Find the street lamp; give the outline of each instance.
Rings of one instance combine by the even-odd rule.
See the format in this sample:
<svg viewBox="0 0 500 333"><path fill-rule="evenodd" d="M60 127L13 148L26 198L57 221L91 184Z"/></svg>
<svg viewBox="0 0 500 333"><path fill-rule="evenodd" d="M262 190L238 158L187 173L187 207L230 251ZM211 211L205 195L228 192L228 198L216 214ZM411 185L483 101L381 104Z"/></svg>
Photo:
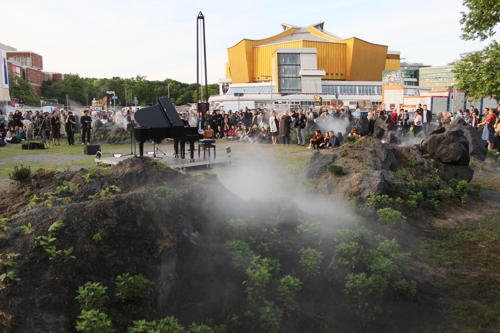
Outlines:
<svg viewBox="0 0 500 333"><path fill-rule="evenodd" d="M272 88L273 90L272 77L271 75L261 75L263 74L259 75L263 77L266 79L271 79L270 82L270 93L271 107L271 111L273 108L273 95Z"/></svg>

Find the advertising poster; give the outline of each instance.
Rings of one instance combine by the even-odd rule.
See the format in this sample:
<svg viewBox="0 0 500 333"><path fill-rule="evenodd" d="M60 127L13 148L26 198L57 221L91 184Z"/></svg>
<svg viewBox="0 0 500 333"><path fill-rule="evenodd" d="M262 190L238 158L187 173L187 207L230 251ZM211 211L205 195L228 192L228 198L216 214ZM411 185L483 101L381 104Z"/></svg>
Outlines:
<svg viewBox="0 0 500 333"><path fill-rule="evenodd" d="M393 108L397 105L404 104L404 79L401 70L391 70L389 71L382 71L382 104Z"/></svg>
<svg viewBox="0 0 500 333"><path fill-rule="evenodd" d="M0 49L0 64L1 68L0 72L2 79L2 88L8 89L9 87L8 71L7 66L7 60L6 51L2 49Z"/></svg>

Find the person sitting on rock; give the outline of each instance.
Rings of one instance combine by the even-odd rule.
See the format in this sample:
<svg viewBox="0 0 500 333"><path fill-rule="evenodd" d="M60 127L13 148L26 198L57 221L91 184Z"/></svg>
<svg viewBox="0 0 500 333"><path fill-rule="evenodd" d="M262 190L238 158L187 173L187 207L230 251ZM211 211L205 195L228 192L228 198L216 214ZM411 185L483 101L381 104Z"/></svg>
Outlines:
<svg viewBox="0 0 500 333"><path fill-rule="evenodd" d="M315 136L311 139L310 140L310 144L308 147L309 149L313 148L317 148L321 142L322 143L324 140L324 138L321 132L321 130L316 130Z"/></svg>
<svg viewBox="0 0 500 333"><path fill-rule="evenodd" d="M328 148L330 149L340 147L340 140L335 136L333 131L330 131L329 134L330 134L329 137Z"/></svg>
<svg viewBox="0 0 500 333"><path fill-rule="evenodd" d="M359 137L357 138L361 137L361 134L359 134L356 128L353 128L350 132L348 136L350 136Z"/></svg>
<svg viewBox="0 0 500 333"><path fill-rule="evenodd" d="M318 149L326 149L330 147L328 145L330 136L329 132L326 132L324 138L323 142L320 143Z"/></svg>

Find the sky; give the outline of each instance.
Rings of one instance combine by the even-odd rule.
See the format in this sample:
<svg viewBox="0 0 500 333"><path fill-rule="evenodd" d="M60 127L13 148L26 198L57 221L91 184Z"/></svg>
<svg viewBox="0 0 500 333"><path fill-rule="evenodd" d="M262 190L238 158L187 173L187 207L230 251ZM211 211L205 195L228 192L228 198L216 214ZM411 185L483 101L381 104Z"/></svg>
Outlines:
<svg viewBox="0 0 500 333"><path fill-rule="evenodd" d="M187 83L196 83L196 38L198 13L202 12L205 18L208 83L216 83L219 78L225 77L225 64L227 60L227 49L244 39L261 39L282 33L282 22L303 28L324 21L324 29L343 38L356 37L372 43L388 45L389 50L400 51L402 61L422 63L432 65L444 65L457 59L461 53L483 49L488 42L460 40L460 12L465 10L461 0L422 0L418 1L396 0L364 0L306 1L287 0L217 1L185 0L181 1L165 0L99 0L74 1L70 0L3 0L0 4L1 19L0 42L21 50L30 50L43 56L44 70L62 73L76 73L84 77L109 78L116 76L128 78L138 75L146 76L150 80L163 80L167 78Z"/></svg>

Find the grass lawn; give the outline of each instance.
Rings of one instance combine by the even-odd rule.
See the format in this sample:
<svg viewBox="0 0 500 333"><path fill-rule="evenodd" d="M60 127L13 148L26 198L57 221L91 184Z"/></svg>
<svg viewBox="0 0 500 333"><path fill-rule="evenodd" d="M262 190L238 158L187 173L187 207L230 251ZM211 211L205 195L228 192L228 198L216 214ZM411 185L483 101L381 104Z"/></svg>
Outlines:
<svg viewBox="0 0 500 333"><path fill-rule="evenodd" d="M500 327L500 212L482 220L474 221L464 226L453 229L442 229L437 231L434 237L423 241L419 257L433 267L446 269L446 277L441 282L445 288L447 295L452 298L453 302L450 306L450 324L454 332L492 332Z"/></svg>

